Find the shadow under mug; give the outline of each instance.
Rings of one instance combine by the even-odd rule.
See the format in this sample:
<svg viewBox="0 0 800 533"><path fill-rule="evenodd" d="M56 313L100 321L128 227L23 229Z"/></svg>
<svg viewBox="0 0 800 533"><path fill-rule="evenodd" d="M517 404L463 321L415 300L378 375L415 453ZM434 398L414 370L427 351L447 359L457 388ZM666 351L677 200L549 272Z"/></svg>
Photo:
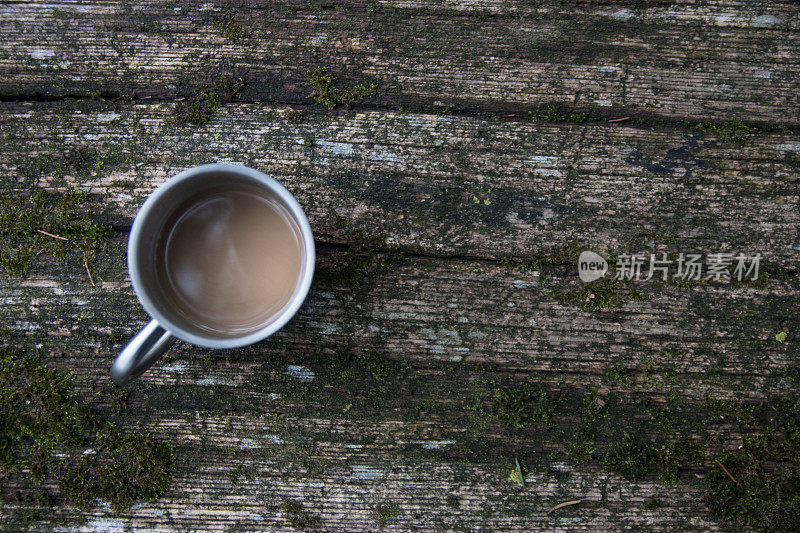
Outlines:
<svg viewBox="0 0 800 533"><path fill-rule="evenodd" d="M182 171L157 188L145 201L135 218L128 241L127 259L133 289L140 302L152 319L129 343L116 358L111 369L112 380L119 385L126 384L141 375L178 339L204 348L225 349L246 346L265 339L280 329L294 316L307 296L313 276L315 263L315 244L309 223L303 210L292 194L273 178L246 166L229 164L207 164ZM180 314L160 289L155 257L159 240L170 217L178 206L207 189L218 189L225 185L255 187L263 191L282 204L296 223L301 235L303 252L299 277L293 293L288 302L258 329L239 336L215 336L181 319Z"/></svg>

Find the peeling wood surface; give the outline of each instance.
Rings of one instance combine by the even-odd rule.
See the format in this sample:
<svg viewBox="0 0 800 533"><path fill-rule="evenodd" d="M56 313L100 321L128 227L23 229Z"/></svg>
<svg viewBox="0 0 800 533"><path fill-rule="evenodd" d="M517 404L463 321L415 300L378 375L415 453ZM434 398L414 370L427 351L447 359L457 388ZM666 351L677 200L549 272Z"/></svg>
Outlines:
<svg viewBox="0 0 800 533"><path fill-rule="evenodd" d="M643 418L642 400L665 406L677 396L687 412L701 412L707 395L757 404L787 392L786 372L796 367L800 187L799 12L795 2L761 5L724 0L703 2L575 3L478 2L206 3L200 9L180 2L0 3L0 183L4 190L87 190L117 233L92 268L94 288L83 267L41 258L23 281L0 273L0 314L5 344L41 350L53 367L75 370L84 389L109 383L108 368L122 342L147 322L125 273L125 240L136 209L154 188L182 168L213 161L236 161L266 171L285 183L308 212L319 249L318 272L335 271L357 239L353 230L387 235L359 286L318 276L299 315L276 336L256 346L215 354L183 344L132 386L125 423L142 425L175 445L179 469L167 495L117 516L107 508L80 511L59 500L44 520L23 525L35 530L291 530L284 502L298 501L323 530L725 530L704 502L703 476L714 460L684 468L678 484L625 480L596 461L581 465L564 457L585 394L596 389L623 426ZM603 253L761 252L769 283L676 285L645 282L615 288L621 298L613 308L587 309L564 294L588 298L565 249L573 245ZM553 415L554 427L506 428L492 412L494 390L534 383L570 399ZM203 126L175 124L175 102L222 74L243 76L246 88ZM362 81L378 81L380 90L351 109L313 107L306 69L330 65L344 89ZM534 122L526 112L549 102L589 114L591 121ZM386 373L336 364L341 349L356 353L376 348L385 356ZM726 419L694 437L715 439L731 450L741 445L742 429ZM23 528L16 515L34 503L3 503L0 522L5 529ZM514 268L532 256L553 261L547 268ZM750 127L733 138L723 128L734 117ZM524 487L508 479L517 459L524 465ZM242 36L227 36L218 21L239 25ZM600 450L614 444L615 435L598 435ZM291 108L304 112L300 124L289 121ZM642 436L664 444L670 437L654 433ZM582 503L548 512L570 499Z"/></svg>

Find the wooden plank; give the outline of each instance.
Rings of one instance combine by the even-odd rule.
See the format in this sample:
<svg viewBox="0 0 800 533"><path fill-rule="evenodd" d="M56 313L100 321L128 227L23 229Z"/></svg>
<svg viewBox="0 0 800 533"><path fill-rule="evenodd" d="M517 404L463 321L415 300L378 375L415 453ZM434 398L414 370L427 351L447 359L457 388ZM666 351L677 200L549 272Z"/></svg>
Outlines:
<svg viewBox="0 0 800 533"><path fill-rule="evenodd" d="M710 492L715 473L751 491L754 476L777 488L796 472L797 457L770 457L765 471L747 472L733 464L750 438L767 433L783 438L798 416L796 356L799 173L798 8L789 1L758 5L737 0L645 1L628 8L602 1L514 2L397 0L298 3L284 0L267 4L241 1L205 4L196 10L174 2L10 2L0 5L3 46L0 63L0 190L11 197L39 187L52 191L85 190L115 234L88 263L41 256L24 280L0 273L0 345L40 353L50 368L76 371L77 393L127 430L140 424L175 447L177 473L164 497L115 514L104 502L86 511L69 505L52 470L42 483L49 500L20 480L32 466L0 471L0 528L11 530L454 530L718 530L733 527L719 518L743 505ZM295 194L309 214L319 248L318 273L306 303L291 324L264 343L216 354L180 343L108 411L109 362L147 318L133 295L125 269L125 243L133 214L149 192L178 170L209 161L238 161L273 174ZM588 248L612 258L622 252L761 252L769 279L758 283L615 283L584 286L577 278L575 255ZM307 69L330 65L342 89L376 81L380 87L349 110L313 107ZM206 101L196 124L181 124L199 94L228 76L234 103ZM758 526L796 511L777 499L764 499Z"/></svg>
<svg viewBox="0 0 800 533"><path fill-rule="evenodd" d="M493 365L501 372L535 374L541 382L588 387L606 387L608 369L620 367L632 373L625 389L631 393L666 393L677 388L685 399L701 402L709 390L755 400L778 383L775 377L791 367L794 355L785 344L775 341L775 333L796 330L798 318L789 311L798 284L796 275L782 281L773 280L766 289L723 285L689 288L659 286L642 281L636 286L647 299L626 301L628 289L618 288L621 300L615 308L586 309L561 295L582 289L574 274L551 275L545 282L539 272L522 272L489 262L408 256L395 259L391 270L368 273L369 284L359 289L319 276L307 304L290 326L254 353L269 353L282 360L289 354L315 354L321 345L344 346L350 344L365 349L378 344L389 358L424 365L442 362L466 362ZM31 278L21 288L11 282L3 283L5 324L25 344L63 345L64 349L108 352L110 339L129 336L148 321L126 283L113 280L124 267L124 250L117 248L107 259L117 273L95 269L99 288L90 290L87 277L77 268L61 277ZM222 379L238 383L256 378L260 368L247 365L230 367ZM106 368L93 359L71 361L72 365L97 375L104 380ZM341 250L321 248L320 273L341 258Z"/></svg>
<svg viewBox="0 0 800 533"><path fill-rule="evenodd" d="M797 208L800 150L794 134L750 132L734 143L719 132L618 123L544 124L518 120L375 112L328 113L306 110L302 124L290 124L285 107L256 104L231 104L219 110L212 122L203 127L171 125L173 105L96 102L58 103L8 103L3 105L0 162L7 186L77 187L108 196L118 225L127 225L145 195L170 175L189 166L216 160L239 161L275 175L297 196L308 213L319 241L346 243L353 224L371 234L385 233L393 243L430 254L493 258L548 253L574 240L601 253L643 252L642 239L670 244L666 252L724 252L761 253L769 270L794 269L800 243Z"/></svg>
<svg viewBox="0 0 800 533"><path fill-rule="evenodd" d="M364 80L378 82L379 90L362 105L470 110L476 112L524 112L540 104L557 103L600 112L725 121L734 117L757 123L800 125L798 59L800 16L789 1L758 10L743 2L644 3L632 10L604 4L547 4L505 3L496 14L483 3L456 2L437 7L426 4L344 2L332 9L324 3L221 4L206 3L200 11L160 2L133 7L125 4L97 2L78 5L68 2L2 4L0 20L6 46L0 62L0 90L6 99L49 98L70 95L116 94L170 98L190 92L197 83L224 72L243 76L247 84L240 98L246 101L310 102L306 70L330 64L344 87Z"/></svg>
<svg viewBox="0 0 800 533"><path fill-rule="evenodd" d="M399 527L512 530L564 526L597 530L646 525L655 530L715 527L703 501L705 490L694 475L706 472L702 463L683 471L680 485L664 485L652 479L633 482L615 476L592 462L584 466L565 459L564 452L585 407L585 395L597 389L604 398L607 428L596 438L597 460L620 438L620 431L648 431L640 436L664 445L677 435L656 432L641 402L670 406L670 416L700 419L706 394L757 403L766 395L781 395L795 358L790 344L775 342L775 330L798 331L797 319L787 304L798 293L796 277L771 287L768 293L754 288L665 288L649 291L650 300L625 302L615 310L586 311L554 300L552 291L575 280L556 277L545 288L538 273L514 271L489 262L406 256L395 260L391 269L373 272L363 290L318 280L300 314L278 335L253 347L216 354L181 345L137 383L125 413L127 425L137 421L175 445L180 467L169 493L156 504L141 504L113 519L102 510L89 519L87 529L121 526L163 528L285 527L284 502L298 501L334 530L376 528L375 506L386 505L398 511L390 523ZM46 346L51 365L75 371L87 384L107 384L107 368L121 341L147 321L126 281L102 281L94 289L74 271L40 263L40 271L22 283L4 278L0 284L6 340L14 346ZM555 428L508 428L498 421L492 402L497 390L537 384L564 397L553 417ZM745 428L713 416L708 426L675 429L707 440L710 451L737 447ZM358 367L336 358L342 348L356 354L377 347L386 358L377 366ZM515 456L523 460L527 473L524 489L508 480ZM319 268L328 268L342 250L321 247ZM553 516L547 512L556 503L577 498L585 502ZM113 272L122 269L122 247L110 251ZM84 514L61 506L57 514L69 522ZM656 498L664 508L646 511L641 505Z"/></svg>

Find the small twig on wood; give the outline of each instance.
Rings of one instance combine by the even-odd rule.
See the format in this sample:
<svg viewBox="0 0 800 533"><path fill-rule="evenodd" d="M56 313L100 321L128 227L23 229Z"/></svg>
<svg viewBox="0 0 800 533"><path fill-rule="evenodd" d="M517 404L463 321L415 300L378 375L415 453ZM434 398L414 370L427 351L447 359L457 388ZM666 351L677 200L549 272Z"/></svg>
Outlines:
<svg viewBox="0 0 800 533"><path fill-rule="evenodd" d="M37 232L41 233L47 236L57 239L67 241L68 239L51 233L41 230L37 229Z"/></svg>
<svg viewBox="0 0 800 533"><path fill-rule="evenodd" d="M610 120L608 122L612 123L615 122L619 122L628 120L631 118L628 116L624 117Z"/></svg>
<svg viewBox="0 0 800 533"><path fill-rule="evenodd" d="M89 268L87 259L84 262L85 267L91 283L94 288L96 286Z"/></svg>
<svg viewBox="0 0 800 533"><path fill-rule="evenodd" d="M515 114L507 114L509 115L505 115L500 118L508 118L518 116Z"/></svg>
<svg viewBox="0 0 800 533"><path fill-rule="evenodd" d="M725 472L730 478L733 482L738 483L736 479L734 477L728 470L720 461L715 459L715 461Z"/></svg>
<svg viewBox="0 0 800 533"><path fill-rule="evenodd" d="M548 510L548 514L561 508L569 506L576 505L582 502L582 500L571 500L573 501L568 501L560 503L556 505L549 511Z"/></svg>

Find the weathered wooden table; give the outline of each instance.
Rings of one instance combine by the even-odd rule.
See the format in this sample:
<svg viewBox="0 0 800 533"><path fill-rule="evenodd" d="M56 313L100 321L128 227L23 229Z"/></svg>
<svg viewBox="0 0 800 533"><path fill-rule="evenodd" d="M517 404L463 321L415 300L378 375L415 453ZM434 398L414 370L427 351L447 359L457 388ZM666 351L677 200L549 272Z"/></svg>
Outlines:
<svg viewBox="0 0 800 533"><path fill-rule="evenodd" d="M0 3L0 160L2 191L0 430L2 529L159 530L591 530L796 529L800 520L800 419L798 353L800 142L800 5L795 1L756 3L737 0L606 2L445 1L405 0L322 2L54 1ZM134 213L154 187L183 168L214 161L238 161L276 176L306 208L318 243L318 273L305 305L290 325L269 340L248 348L216 353L182 344L125 391L112 387L107 371L118 350L148 319L131 291L125 263L126 238ZM704 279L717 253L760 254L758 279ZM587 285L578 278L578 252L591 249L611 262L607 276ZM679 254L702 254L703 280L679 277ZM641 280L614 279L626 257L644 253ZM648 277L650 253L669 262L668 279Z"/></svg>

